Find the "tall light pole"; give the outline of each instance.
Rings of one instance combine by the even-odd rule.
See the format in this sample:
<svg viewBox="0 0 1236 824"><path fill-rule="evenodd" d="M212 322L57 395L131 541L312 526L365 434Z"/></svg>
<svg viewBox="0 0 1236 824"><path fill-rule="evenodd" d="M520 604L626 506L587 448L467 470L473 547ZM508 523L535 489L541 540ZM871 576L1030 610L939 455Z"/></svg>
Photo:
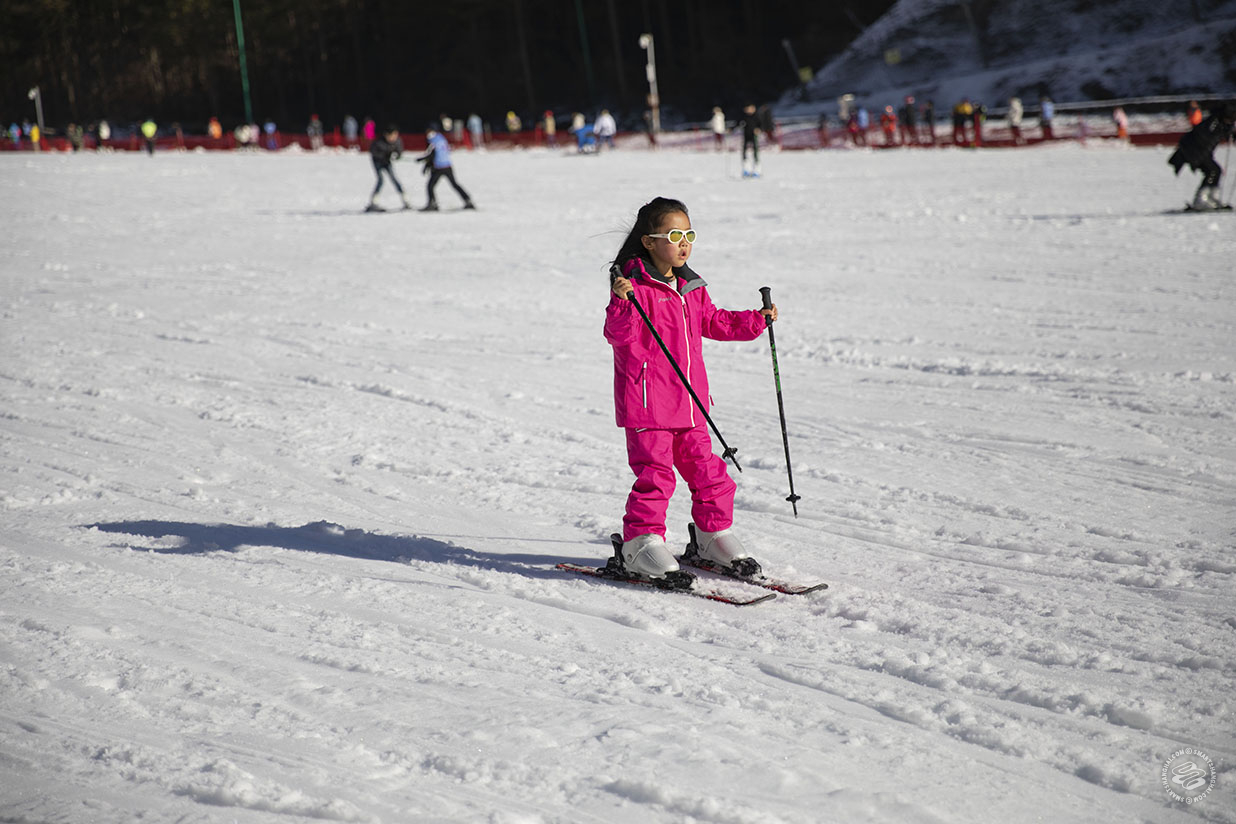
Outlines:
<svg viewBox="0 0 1236 824"><path fill-rule="evenodd" d="M235 21L237 36L239 56L239 66L241 75L243 99L245 111L246 125L253 122L252 111L246 61L244 33L239 0L233 0Z"/></svg>
<svg viewBox="0 0 1236 824"><path fill-rule="evenodd" d="M648 101L652 114L652 128L654 133L661 131L659 98L656 74L655 53L653 36L649 33L639 35L639 44L647 53L646 75L650 86L650 92Z"/></svg>
<svg viewBox="0 0 1236 824"><path fill-rule="evenodd" d="M34 100L36 108L36 121L38 126L41 140L46 131L44 121L43 108L42 108L40 87L36 85L28 91L28 99Z"/></svg>

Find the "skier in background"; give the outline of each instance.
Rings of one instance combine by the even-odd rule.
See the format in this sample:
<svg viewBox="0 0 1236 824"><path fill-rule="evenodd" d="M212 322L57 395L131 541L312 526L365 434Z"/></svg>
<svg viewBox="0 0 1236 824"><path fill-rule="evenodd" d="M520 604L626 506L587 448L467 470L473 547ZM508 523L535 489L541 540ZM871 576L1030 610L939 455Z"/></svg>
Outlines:
<svg viewBox="0 0 1236 824"><path fill-rule="evenodd" d="M1040 122L1043 140L1054 140L1053 124L1055 109L1053 101L1045 95L1040 98L1040 105L1041 111L1040 118Z"/></svg>
<svg viewBox="0 0 1236 824"><path fill-rule="evenodd" d="M69 140L71 148L73 152L79 152L82 148L84 144L84 129L78 124L74 123L70 123L66 130L66 134Z"/></svg>
<svg viewBox="0 0 1236 824"><path fill-rule="evenodd" d="M598 148L606 146L611 150L615 148L615 137L617 130L617 126L615 121L608 109L603 109L594 122L594 132L598 141Z"/></svg>
<svg viewBox="0 0 1236 824"><path fill-rule="evenodd" d="M1024 109L1022 101L1019 97L1015 96L1009 99L1008 108L1008 122L1015 145L1021 145L1024 141L1021 134L1021 125L1024 114Z"/></svg>
<svg viewBox="0 0 1236 824"><path fill-rule="evenodd" d="M370 153L377 180L366 209L367 212L384 211L376 202L377 195L381 191L384 181L383 174L388 175L401 199L404 210L411 209L403 189L393 170L392 160L400 158L404 148L396 125L390 125L381 137L375 138L370 145Z"/></svg>
<svg viewBox="0 0 1236 824"><path fill-rule="evenodd" d="M971 116L972 120L972 146L979 147L983 146L983 125L986 119L986 106L980 102L976 101L972 106Z"/></svg>
<svg viewBox="0 0 1236 824"><path fill-rule="evenodd" d="M464 209L475 209L468 193L456 182L453 172L449 145L445 137L440 133L435 125L431 124L427 129L428 147L426 154L418 158L425 170L430 176L427 186L427 204L420 211L437 211L439 207L435 195L435 189L440 179L445 177L464 202Z"/></svg>
<svg viewBox="0 0 1236 824"><path fill-rule="evenodd" d="M964 98L953 107L953 144L958 145L965 145L969 142L967 137L966 126L973 114L973 108L968 98Z"/></svg>
<svg viewBox="0 0 1236 824"><path fill-rule="evenodd" d="M470 113L467 119L467 132L471 140L471 149L480 149L484 147L484 127L483 122L479 115L475 113Z"/></svg>
<svg viewBox="0 0 1236 824"><path fill-rule="evenodd" d="M324 145L324 127L317 113L311 115L311 118L306 128L307 137L309 137L311 150L316 151L322 149Z"/></svg>
<svg viewBox="0 0 1236 824"><path fill-rule="evenodd" d="M155 149L155 138L157 134L157 126L153 120L149 118L140 125L140 130L144 138L146 150L149 156L153 156Z"/></svg>
<svg viewBox="0 0 1236 824"><path fill-rule="evenodd" d="M891 104L886 106L880 117L880 126L884 136L884 142L886 146L893 146L896 142L896 135L898 124L898 119Z"/></svg>
<svg viewBox="0 0 1236 824"><path fill-rule="evenodd" d="M558 144L556 134L556 119L552 110L546 110L543 116L543 125L547 146L550 148L557 148Z"/></svg>
<svg viewBox="0 0 1236 824"><path fill-rule="evenodd" d="M726 128L726 120L723 110L719 107L714 107L712 111L712 116L710 120L710 125L714 138L715 147L717 151L722 151L724 147Z"/></svg>
<svg viewBox="0 0 1236 824"><path fill-rule="evenodd" d="M914 96L906 96L900 117L901 139L902 143L906 145L919 143L916 118L917 114Z"/></svg>
<svg viewBox="0 0 1236 824"><path fill-rule="evenodd" d="M1123 107L1118 106L1112 111L1112 116L1117 128L1117 138L1123 140L1127 140L1129 136L1128 128L1129 124L1129 118Z"/></svg>
<svg viewBox="0 0 1236 824"><path fill-rule="evenodd" d="M857 108L855 116L858 134L858 140L861 145L867 146L867 135L871 125L870 115L868 110L864 105Z"/></svg>
<svg viewBox="0 0 1236 824"><path fill-rule="evenodd" d="M1193 170L1203 173L1202 181L1189 208L1195 210L1231 209L1230 205L1221 203L1219 185L1223 171L1212 154L1220 143L1233 139L1233 129L1236 122L1236 103L1227 103L1220 107L1181 138L1175 151L1168 161L1178 175L1182 167L1187 164Z"/></svg>
<svg viewBox="0 0 1236 824"><path fill-rule="evenodd" d="M742 156L742 171L743 177L758 177L760 173L759 148L759 137L761 129L761 123L754 104L748 103L743 110L744 118L739 125L743 133ZM752 158L748 162L748 150L751 151Z"/></svg>

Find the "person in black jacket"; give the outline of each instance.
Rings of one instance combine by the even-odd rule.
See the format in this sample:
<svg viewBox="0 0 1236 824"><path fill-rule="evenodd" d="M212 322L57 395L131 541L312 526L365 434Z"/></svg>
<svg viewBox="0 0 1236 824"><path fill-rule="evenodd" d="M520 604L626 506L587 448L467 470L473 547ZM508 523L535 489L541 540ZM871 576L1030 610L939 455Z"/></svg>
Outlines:
<svg viewBox="0 0 1236 824"><path fill-rule="evenodd" d="M1213 156L1215 148L1222 142L1232 139L1234 123L1236 119L1236 103L1227 103L1220 107L1180 139L1176 150L1168 161L1178 175L1182 167L1187 164L1192 170L1202 172L1203 178L1192 204L1193 209L1206 210L1230 208L1220 201L1219 184L1223 171Z"/></svg>
<svg viewBox="0 0 1236 824"><path fill-rule="evenodd" d="M384 183L383 173L389 176L402 201L403 210L411 208L403 189L393 170L392 161L399 158L403 151L403 144L396 126L390 125L383 134L371 143L370 152L377 180L366 211L384 211L376 202L376 198Z"/></svg>
<svg viewBox="0 0 1236 824"><path fill-rule="evenodd" d="M760 172L759 149L759 136L762 129L762 124L754 104L750 103L743 108L743 119L739 125L743 133L742 156L742 171L743 177L758 177ZM748 153L750 149L752 159L748 162Z"/></svg>

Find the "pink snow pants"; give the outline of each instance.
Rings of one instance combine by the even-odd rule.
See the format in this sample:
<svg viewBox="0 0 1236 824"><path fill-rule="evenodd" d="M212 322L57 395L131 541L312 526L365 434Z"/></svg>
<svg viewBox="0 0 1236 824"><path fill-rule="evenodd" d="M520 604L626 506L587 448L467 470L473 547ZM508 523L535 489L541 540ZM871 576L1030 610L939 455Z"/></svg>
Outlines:
<svg viewBox="0 0 1236 824"><path fill-rule="evenodd" d="M691 429L626 429L628 460L636 479L627 501L623 533L624 541L646 534L657 534L664 537L667 510L676 485L675 468L690 488L692 500L692 519L699 529L710 533L731 527L736 485L729 475L724 459L713 453L711 440L706 426L701 424Z"/></svg>

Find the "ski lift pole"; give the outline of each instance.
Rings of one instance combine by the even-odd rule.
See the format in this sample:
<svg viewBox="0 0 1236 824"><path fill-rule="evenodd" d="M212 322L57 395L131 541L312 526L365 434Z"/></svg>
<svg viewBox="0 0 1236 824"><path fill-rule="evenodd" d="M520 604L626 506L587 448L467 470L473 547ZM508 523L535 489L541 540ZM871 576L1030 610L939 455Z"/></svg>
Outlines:
<svg viewBox="0 0 1236 824"><path fill-rule="evenodd" d="M742 468L736 458L736 449L729 447L719 430L709 415L701 401L677 363L641 305L636 299L633 290L627 293L626 297L635 307L654 338L671 365L723 448L722 457L730 460L738 471L742 473Z"/></svg>
<svg viewBox="0 0 1236 824"><path fill-rule="evenodd" d="M1233 137L1230 133L1228 136L1223 172L1228 174L1230 180L1236 180L1236 175L1231 174L1230 160ZM1229 189L1227 198L1222 202L1231 205L1233 192L1236 191L1236 184L1229 183ZM1221 181L1219 191L1222 192Z"/></svg>
<svg viewBox="0 0 1236 824"><path fill-rule="evenodd" d="M786 500L791 503L795 517L797 518L797 503L801 497L795 494L792 473L782 389L780 379L773 327L773 319L769 316L765 316L769 338L780 423L786 460L786 467L790 493ZM771 292L770 287L761 287L760 291L764 310L772 309Z"/></svg>

